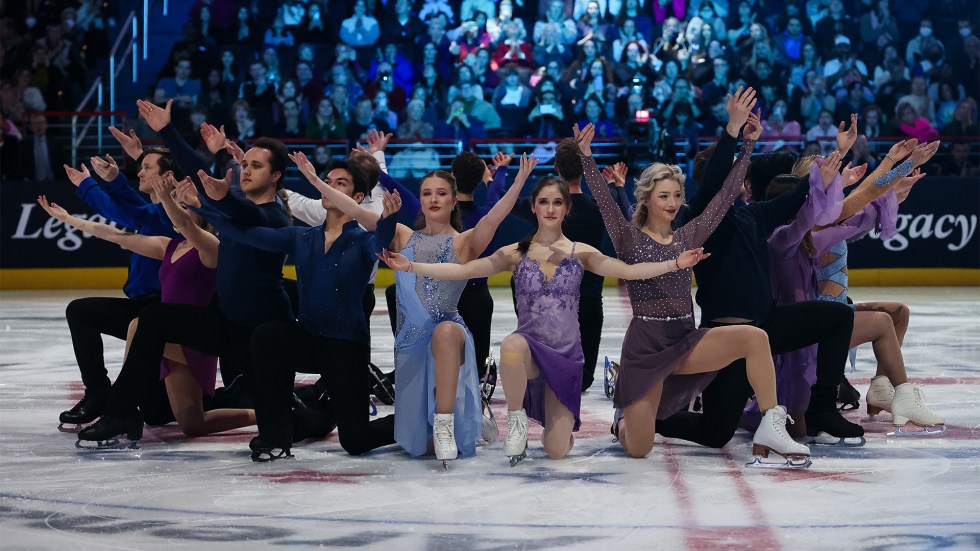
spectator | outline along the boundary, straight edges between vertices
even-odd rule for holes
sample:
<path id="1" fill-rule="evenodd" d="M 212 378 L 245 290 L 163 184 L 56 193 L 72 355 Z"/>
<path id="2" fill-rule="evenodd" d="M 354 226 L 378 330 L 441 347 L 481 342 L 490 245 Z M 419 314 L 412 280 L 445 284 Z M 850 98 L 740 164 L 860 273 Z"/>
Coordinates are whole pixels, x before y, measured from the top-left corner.
<path id="1" fill-rule="evenodd" d="M 977 102 L 972 98 L 968 98 L 959 102 L 951 120 L 942 130 L 943 136 L 966 137 L 975 137 L 980 135 L 980 129 L 977 124 Z"/>
<path id="2" fill-rule="evenodd" d="M 373 51 L 373 46 L 380 36 L 380 28 L 377 20 L 368 13 L 366 0 L 355 0 L 353 7 L 353 14 L 341 23 L 339 37 L 342 42 L 354 49 L 358 62 L 362 64 L 371 58 Z"/>
<path id="3" fill-rule="evenodd" d="M 938 131 L 934 128 L 926 118 L 917 115 L 917 111 L 911 103 L 904 102 L 900 100 L 897 110 L 898 130 L 904 135 L 916 139 L 921 143 L 929 142 L 938 139 L 939 135 Z"/>
<path id="4" fill-rule="evenodd" d="M 966 90 L 968 95 L 976 99 L 980 100 L 980 38 L 972 34 L 963 39 L 962 48 L 962 52 L 953 52 L 956 54 L 950 61 L 955 73 L 959 78 Z M 964 27 L 960 27 L 961 31 Z"/>
<path id="5" fill-rule="evenodd" d="M 418 99 L 414 99 L 409 102 L 405 112 L 405 120 L 398 127 L 396 131 L 396 136 L 400 139 L 404 140 L 419 139 L 429 139 L 433 137 L 434 133 L 434 129 L 432 124 L 424 120 L 425 106 L 425 101 Z"/>
<path id="6" fill-rule="evenodd" d="M 321 82 L 314 78 L 313 66 L 309 62 L 301 60 L 296 63 L 295 71 L 296 75 L 296 80 L 299 87 L 299 94 L 308 102 L 314 101 L 314 99 L 324 96 L 324 88 Z"/>
<path id="7" fill-rule="evenodd" d="M 395 0 L 393 13 L 385 20 L 385 35 L 389 41 L 397 46 L 409 58 L 414 58 L 416 52 L 415 39 L 423 34 L 426 29 L 420 18 L 412 14 L 412 5 L 411 0 Z"/>
<path id="8" fill-rule="evenodd" d="M 438 74 L 433 65 L 427 63 L 422 70 L 422 80 L 416 84 L 413 90 L 421 89 L 425 94 L 427 103 L 437 110 L 445 103 L 446 89 L 439 74 Z"/>
<path id="9" fill-rule="evenodd" d="M 588 0 L 585 6 L 585 10 L 577 19 L 576 25 L 578 30 L 578 35 L 580 39 L 588 38 L 596 42 L 599 47 L 600 51 L 604 51 L 611 46 L 615 34 L 615 30 L 611 29 L 606 17 L 601 11 L 598 0 Z M 572 17 L 576 17 L 574 11 Z"/>
<path id="10" fill-rule="evenodd" d="M 279 86 L 283 77 L 280 71 L 280 61 L 277 48 L 273 47 L 266 47 L 262 54 L 262 60 L 266 68 L 266 80 L 277 87 Z"/>
<path id="11" fill-rule="evenodd" d="M 845 11 L 843 0 L 831 0 L 829 4 L 829 13 L 815 25 L 815 38 L 818 48 L 822 51 L 829 51 L 838 45 L 838 37 L 842 36 L 848 39 L 848 46 L 858 37 L 857 26 L 854 21 Z"/>
<path id="12" fill-rule="evenodd" d="M 824 154 L 828 153 L 834 148 L 835 142 L 830 138 L 835 138 L 838 132 L 838 128 L 833 123 L 833 113 L 827 109 L 823 109 L 819 112 L 817 124 L 807 131 L 805 137 L 807 141 L 819 141 Z"/>
<path id="13" fill-rule="evenodd" d="M 897 22 L 892 14 L 892 10 L 890 6 L 890 0 L 876 0 L 874 8 L 863 14 L 860 20 L 860 34 L 863 51 L 869 52 L 899 41 L 900 37 Z"/>
<path id="14" fill-rule="evenodd" d="M 391 128 L 386 121 L 376 117 L 373 103 L 370 97 L 363 96 L 356 101 L 353 117 L 346 123 L 346 137 L 351 143 L 363 141 L 370 130 L 376 130 L 380 132 L 391 133 Z"/>
<path id="15" fill-rule="evenodd" d="M 498 107 L 514 107 L 523 108 L 529 106 L 532 96 L 532 90 L 520 81 L 520 76 L 515 69 L 504 69 L 505 75 L 503 81 L 495 90 L 492 99 L 492 103 Z"/>
<path id="16" fill-rule="evenodd" d="M 490 68 L 491 58 L 490 52 L 486 49 L 481 49 L 466 59 L 473 59 L 471 66 L 474 73 L 474 79 L 483 87 L 485 92 L 491 93 L 499 85 L 500 80 L 496 72 Z"/>
<path id="17" fill-rule="evenodd" d="M 564 114 L 562 108 L 554 91 L 539 91 L 536 96 L 537 101 L 528 118 L 531 128 L 530 135 L 541 138 L 560 138 L 568 134 L 564 124 Z M 597 97 L 602 98 L 601 94 Z"/>
<path id="18" fill-rule="evenodd" d="M 346 137 L 346 127 L 344 118 L 340 116 L 331 99 L 325 97 L 320 100 L 317 105 L 317 109 L 315 113 L 306 124 L 305 133 L 305 137 L 313 139 L 341 139 Z"/>
<path id="19" fill-rule="evenodd" d="M 263 130 L 270 128 L 272 124 L 272 110 L 276 100 L 276 86 L 266 79 L 266 67 L 262 61 L 256 61 L 251 64 L 249 71 L 250 79 L 242 84 L 239 91 L 238 97 L 246 101 L 256 125 Z"/>
<path id="20" fill-rule="evenodd" d="M 664 62 L 673 61 L 678 61 L 680 52 L 685 49 L 679 41 L 682 37 L 681 32 L 680 23 L 675 17 L 671 17 L 664 21 L 661 31 L 661 36 L 658 40 L 663 42 L 658 52 L 655 46 L 653 55 L 656 59 Z"/>
<path id="21" fill-rule="evenodd" d="M 613 41 L 612 50 L 612 59 L 621 61 L 628 45 L 632 43 L 639 44 L 644 58 L 646 58 L 646 54 L 649 50 L 649 46 L 647 41 L 643 35 L 638 32 L 635 20 L 631 19 L 626 19 L 619 27 L 618 37 Z"/>
<path id="22" fill-rule="evenodd" d="M 462 142 L 464 149 L 469 149 L 470 139 L 486 137 L 486 131 L 478 120 L 469 118 L 465 111 L 465 105 L 461 99 L 456 99 L 449 103 L 446 110 L 446 118 L 435 125 L 434 138 L 456 139 Z"/>
<path id="23" fill-rule="evenodd" d="M 682 104 L 686 104 L 691 116 L 695 118 L 700 117 L 701 113 L 697 100 L 694 95 L 691 84 L 685 79 L 681 78 L 675 82 L 669 102 L 662 110 L 662 116 L 666 119 L 672 118 L 673 109 Z"/>
<path id="24" fill-rule="evenodd" d="M 504 32 L 503 28 L 506 23 L 510 21 L 518 22 L 523 28 L 523 21 L 514 17 L 514 9 L 512 0 L 501 0 L 499 3 L 497 17 L 493 17 L 487 21 L 487 31 L 490 36 L 492 43 L 499 43 L 503 38 Z"/>
<path id="25" fill-rule="evenodd" d="M 912 79 L 910 94 L 900 97 L 897 101 L 898 105 L 906 104 L 910 105 L 914 108 L 916 117 L 925 119 L 931 123 L 936 120 L 935 107 L 933 102 L 927 94 L 926 79 L 921 76 L 914 76 Z M 898 115 L 898 108 L 896 112 Z"/>
<path id="26" fill-rule="evenodd" d="M 535 23 L 532 36 L 535 43 L 539 43 L 543 42 L 545 28 L 552 27 L 557 31 L 557 39 L 559 43 L 565 46 L 569 46 L 576 41 L 578 34 L 578 30 L 576 24 L 567 14 L 565 10 L 565 2 L 562 0 L 551 0 L 548 4 L 548 8 L 544 18 Z"/>
<path id="27" fill-rule="evenodd" d="M 968 178 L 975 178 L 980 175 L 980 167 L 978 167 L 976 162 L 972 162 L 970 158 L 970 147 L 969 143 L 962 141 L 954 141 L 950 147 L 950 156 L 941 167 L 942 174 L 948 176 L 956 176 Z"/>
<path id="28" fill-rule="evenodd" d="M 864 109 L 862 116 L 859 119 L 859 134 L 872 138 L 893 135 L 887 128 L 884 123 L 882 110 L 876 105 L 870 105 Z"/>
<path id="29" fill-rule="evenodd" d="M 869 144 L 868 137 L 860 133 L 856 139 L 847 155 L 843 161 L 845 166 L 849 163 L 853 166 L 857 166 L 867 163 L 869 173 L 877 167 L 878 161 L 874 154 L 874 151 Z"/>
<path id="30" fill-rule="evenodd" d="M 48 127 L 47 118 L 42 113 L 36 113 L 30 116 L 30 136 L 23 143 L 21 149 L 23 153 L 21 169 L 26 180 L 30 181 L 41 182 L 54 180 L 57 173 L 67 161 L 64 155 L 66 148 L 58 139 L 48 135 Z"/>
<path id="31" fill-rule="evenodd" d="M 189 109 L 195 105 L 201 92 L 201 81 L 190 78 L 191 72 L 191 64 L 190 60 L 185 59 L 177 62 L 174 68 L 174 77 L 161 79 L 157 84 L 157 88 L 162 91 L 164 100 L 174 99 L 174 105 L 180 108 Z"/>
<path id="32" fill-rule="evenodd" d="M 687 101 L 682 101 L 675 104 L 672 109 L 667 127 L 668 133 L 675 139 L 687 138 L 687 144 L 684 152 L 688 158 L 693 158 L 698 150 L 699 138 L 703 130 L 702 125 L 696 121 L 692 111 L 692 104 Z"/>
<path id="33" fill-rule="evenodd" d="M 498 129 L 501 127 L 501 118 L 491 103 L 484 100 L 482 89 L 477 83 L 465 83 L 460 85 L 460 93 L 459 97 L 463 100 L 467 113 L 473 118 L 479 121 L 487 131 Z"/>
<path id="34" fill-rule="evenodd" d="M 295 38 L 290 30 L 286 28 L 282 17 L 277 15 L 273 21 L 272 26 L 264 33 L 263 48 L 276 48 L 282 46 L 293 46 L 295 42 Z"/>
<path id="35" fill-rule="evenodd" d="M 475 20 L 478 12 L 482 12 L 487 18 L 493 18 L 496 14 L 496 3 L 492 0 L 463 0 L 460 6 L 460 19 L 463 21 Z"/>
<path id="36" fill-rule="evenodd" d="M 619 86 L 632 86 L 637 84 L 644 85 L 648 82 L 652 82 L 656 76 L 648 62 L 646 47 L 640 42 L 633 41 L 628 43 L 619 58 L 619 63 L 616 65 L 614 73 L 616 82 Z"/>
<path id="37" fill-rule="evenodd" d="M 598 49 L 596 43 L 591 38 L 580 42 L 578 48 L 578 53 L 575 60 L 567 68 L 561 80 L 573 86 L 577 84 L 572 82 L 583 78 L 587 75 L 589 68 L 594 60 L 598 59 Z"/>
<path id="38" fill-rule="evenodd" d="M 454 17 L 453 7 L 448 0 L 423 0 L 423 5 L 419 11 L 419 18 L 422 20 L 427 20 L 431 17 L 441 15 L 445 17 L 447 23 L 453 23 Z"/>
<path id="39" fill-rule="evenodd" d="M 510 21 L 504 24 L 502 39 L 492 56 L 492 60 L 497 68 L 512 65 L 516 67 L 529 69 L 535 67 L 532 46 L 525 41 L 523 29 L 516 21 Z"/>
<path id="40" fill-rule="evenodd" d="M 715 38 L 722 39 L 727 37 L 725 22 L 722 14 L 727 12 L 727 7 L 719 11 L 719 7 L 715 3 L 710 0 L 704 0 L 698 7 L 692 2 L 691 11 L 696 10 L 698 15 L 704 24 L 709 26 L 711 30 L 711 36 Z M 702 27 L 702 38 L 704 38 L 704 27 Z M 711 43 L 708 39 L 705 44 Z"/>
<path id="41" fill-rule="evenodd" d="M 536 39 L 536 43 L 532 51 L 532 57 L 535 63 L 541 65 L 547 65 L 549 62 L 554 61 L 566 66 L 572 61 L 573 55 L 572 50 L 565 45 L 562 40 L 560 27 L 555 23 L 547 23 L 541 27 L 540 39 Z"/>
<path id="42" fill-rule="evenodd" d="M 329 44 L 336 43 L 338 37 L 333 25 L 328 24 L 324 21 L 321 6 L 315 3 L 311 3 L 301 23 L 295 28 L 296 38 L 299 43 L 318 44 Z"/>
<path id="43" fill-rule="evenodd" d="M 702 136 L 718 137 L 724 131 L 728 122 L 727 105 L 727 99 L 723 96 L 713 103 L 709 104 L 710 108 L 706 114 L 701 118 L 702 130 Z"/>
<path id="44" fill-rule="evenodd" d="M 834 51 L 835 57 L 826 62 L 823 72 L 828 88 L 834 90 L 844 87 L 854 80 L 866 80 L 869 74 L 867 67 L 851 50 L 851 41 L 846 36 L 838 35 L 834 40 Z"/>
<path id="45" fill-rule="evenodd" d="M 263 39 L 261 31 L 255 28 L 255 23 L 251 20 L 251 15 L 247 7 L 243 6 L 237 10 L 235 19 L 225 32 L 225 37 L 224 42 L 228 44 L 247 46 L 254 48 L 259 46 Z"/>
<path id="46" fill-rule="evenodd" d="M 927 50 L 931 48 L 938 48 L 941 52 L 941 58 L 945 53 L 945 49 L 941 42 L 933 35 L 933 27 L 932 22 L 928 19 L 923 19 L 920 23 L 919 30 L 919 34 L 910 40 L 906 47 L 905 61 L 907 65 L 911 66 L 924 58 Z"/>
<path id="47" fill-rule="evenodd" d="M 332 157 L 329 148 L 325 145 L 320 145 L 315 148 L 312 156 L 311 157 L 311 161 L 317 174 L 323 179 L 326 175 L 325 172 L 332 162 Z"/>
<path id="48" fill-rule="evenodd" d="M 954 92 L 955 87 L 959 85 L 949 79 L 938 82 L 939 96 L 938 106 L 936 110 L 936 126 L 942 128 L 952 121 L 954 114 L 961 99 L 960 95 Z"/>
<path id="49" fill-rule="evenodd" d="M 282 82 L 277 95 L 277 103 L 274 107 L 274 121 L 278 124 L 282 122 L 282 107 L 287 100 L 295 100 L 299 109 L 300 124 L 304 127 L 309 115 L 309 106 L 307 101 L 302 94 L 297 81 L 293 78 L 288 78 Z"/>
<path id="50" fill-rule="evenodd" d="M 577 122 L 580 128 L 584 128 L 590 122 L 594 123 L 595 127 L 595 136 L 598 138 L 612 138 L 620 135 L 619 129 L 615 123 L 605 116 L 605 107 L 599 98 L 591 97 L 585 101 L 585 105 L 583 110 L 585 117 Z"/>
<path id="51" fill-rule="evenodd" d="M 824 64 L 818 55 L 816 45 L 812 42 L 808 40 L 803 43 L 800 50 L 801 54 L 800 60 L 792 66 L 789 77 L 789 85 L 796 91 L 806 89 L 806 74 L 812 71 L 822 76 Z"/>
<path id="52" fill-rule="evenodd" d="M 240 143 L 259 137 L 262 133 L 257 128 L 257 122 L 248 101 L 239 98 L 232 105 L 232 123 L 228 137 Z"/>
<path id="53" fill-rule="evenodd" d="M 606 60 L 600 57 L 594 60 L 590 66 L 588 74 L 578 81 L 573 88 L 577 98 L 580 102 L 590 97 L 594 96 L 602 101 L 606 84 L 614 82 L 612 68 Z"/>
<path id="54" fill-rule="evenodd" d="M 620 9 L 616 18 L 616 25 L 619 29 L 623 29 L 627 20 L 634 21 L 637 33 L 644 41 L 648 43 L 652 40 L 654 29 L 653 21 L 645 9 L 641 9 L 642 5 L 640 0 L 621 0 Z M 720 32 L 724 32 L 724 26 L 722 22 L 722 27 Z M 711 2 L 705 2 L 706 4 Z"/>
<path id="55" fill-rule="evenodd" d="M 702 100 L 707 105 L 714 105 L 720 98 L 724 98 L 732 89 L 729 76 L 729 63 L 724 57 L 719 57 L 712 60 L 713 68 L 713 75 L 712 80 L 704 85 L 702 89 Z"/>
<path id="56" fill-rule="evenodd" d="M 809 91 L 803 95 L 800 101 L 800 112 L 804 126 L 812 126 L 816 123 L 821 111 L 825 110 L 833 114 L 836 107 L 836 102 L 830 94 L 826 92 L 825 85 L 825 78 L 819 75 L 814 74 L 809 77 L 807 82 Z"/>
<path id="57" fill-rule="evenodd" d="M 847 95 L 837 105 L 834 120 L 843 121 L 849 120 L 851 113 L 862 114 L 872 104 L 865 97 L 867 92 L 864 86 L 861 82 L 854 82 L 849 85 Z"/>
<path id="58" fill-rule="evenodd" d="M 279 138 L 301 138 L 305 137 L 305 125 L 302 123 L 300 115 L 300 103 L 294 98 L 283 100 L 280 105 L 281 114 L 281 119 L 274 131 L 274 135 Z"/>
<path id="59" fill-rule="evenodd" d="M 792 120 L 787 120 L 788 112 L 788 106 L 784 100 L 780 99 L 773 104 L 768 116 L 762 121 L 763 129 L 761 136 L 765 138 L 774 138 L 778 140 L 778 143 L 768 144 L 764 147 L 763 151 L 767 152 L 780 149 L 779 142 L 789 141 L 793 141 L 802 135 L 802 130 L 798 121 Z M 791 144 L 787 148 L 795 152 L 797 147 Z"/>
<path id="60" fill-rule="evenodd" d="M 756 15 L 753 11 L 752 7 L 748 1 L 743 0 L 737 3 L 737 17 L 728 25 L 727 38 L 730 46 L 735 47 L 742 41 L 749 39 L 750 28 L 754 23 L 756 19 Z"/>
<path id="61" fill-rule="evenodd" d="M 364 90 L 361 86 L 354 78 L 347 65 L 338 63 L 332 66 L 330 70 L 331 80 L 331 84 L 326 87 L 324 94 L 334 98 L 335 107 L 340 111 L 344 111 L 360 97 L 364 95 Z M 341 88 L 346 91 L 347 100 L 343 102 L 338 101 L 336 98 L 337 93 L 333 90 L 337 88 Z"/>
<path id="62" fill-rule="evenodd" d="M 212 121 L 218 126 L 225 124 L 228 119 L 229 106 L 236 96 L 237 88 L 232 88 L 224 85 L 221 80 L 221 74 L 219 69 L 212 69 L 203 83 L 201 93 L 199 97 L 199 104 L 207 110 L 207 118 Z"/>
<path id="63" fill-rule="evenodd" d="M 389 128 L 396 132 L 399 124 L 398 114 L 391 108 L 389 102 L 389 96 L 387 92 L 379 89 L 373 99 L 374 113 L 374 118 L 382 120 L 386 122 Z"/>
<path id="64" fill-rule="evenodd" d="M 226 97 L 230 97 L 238 91 L 242 81 L 242 72 L 236 60 L 234 52 L 229 49 L 225 49 L 221 52 L 219 73 L 222 88 L 222 92 Z"/>

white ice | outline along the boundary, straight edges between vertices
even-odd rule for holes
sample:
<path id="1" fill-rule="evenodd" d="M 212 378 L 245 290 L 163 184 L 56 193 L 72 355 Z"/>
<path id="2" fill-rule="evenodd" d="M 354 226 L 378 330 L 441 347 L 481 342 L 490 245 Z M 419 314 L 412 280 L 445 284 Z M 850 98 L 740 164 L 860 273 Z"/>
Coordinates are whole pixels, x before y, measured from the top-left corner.
<path id="1" fill-rule="evenodd" d="M 105 292 L 4 292 L 0 300 L 0 549 L 154 549 L 187 546 L 220 549 L 306 547 L 415 550 L 470 549 L 839 549 L 980 549 L 980 372 L 980 292 L 976 289 L 854 288 L 857 299 L 902 301 L 910 305 L 913 317 L 904 349 L 910 375 L 924 390 L 927 406 L 944 415 L 950 430 L 942 437 L 887 439 L 890 423 L 865 421 L 864 405 L 847 417 L 864 422 L 869 444 L 857 449 L 813 448 L 814 467 L 794 472 L 747 469 L 751 437 L 742 431 L 721 451 L 661 438 L 647 459 L 628 459 L 607 433 L 613 409 L 602 391 L 602 356 L 617 358 L 629 314 L 625 295 L 612 288 L 605 292 L 605 322 L 596 383 L 583 397 L 583 428 L 568 459 L 547 460 L 534 430 L 528 460 L 511 469 L 498 442 L 473 458 L 455 461 L 446 473 L 435 459 L 412 459 L 394 447 L 356 458 L 344 454 L 334 436 L 294 447 L 295 459 L 259 464 L 251 462 L 246 446 L 253 429 L 194 439 L 184 438 L 175 426 L 146 429 L 141 451 L 79 451 L 74 448 L 75 435 L 57 432 L 57 416 L 82 395 L 63 311 L 69 299 Z M 392 340 L 381 290 L 372 323 L 373 359 L 385 371 L 392 370 Z M 494 346 L 517 325 L 508 289 L 495 290 Z M 861 347 L 857 371 L 847 375 L 863 395 L 875 366 L 869 345 Z M 106 355 L 111 376 L 118 372 L 123 343 L 106 337 Z M 500 387 L 493 399 L 502 437 L 507 427 Z"/>

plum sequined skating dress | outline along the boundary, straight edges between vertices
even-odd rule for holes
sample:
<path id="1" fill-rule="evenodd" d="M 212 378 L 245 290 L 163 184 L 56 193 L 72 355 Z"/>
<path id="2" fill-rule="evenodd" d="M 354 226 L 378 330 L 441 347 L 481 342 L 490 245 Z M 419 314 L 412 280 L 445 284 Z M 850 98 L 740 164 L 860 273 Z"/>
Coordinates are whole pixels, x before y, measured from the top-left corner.
<path id="1" fill-rule="evenodd" d="M 546 385 L 551 388 L 560 402 L 571 411 L 575 419 L 574 430 L 578 430 L 580 424 L 581 384 L 584 359 L 581 343 L 578 319 L 579 289 L 584 271 L 583 266 L 574 255 L 574 242 L 571 254 L 560 262 L 551 278 L 547 280 L 539 262 L 525 255 L 514 269 L 515 299 L 519 326 L 515 332 L 524 337 L 530 349 L 531 355 L 541 374 L 538 378 L 529 380 L 524 399 L 524 406 L 529 417 L 545 424 L 545 397 Z"/>
<path id="2" fill-rule="evenodd" d="M 458 324 L 465 332 L 465 348 L 459 372 L 454 410 L 454 430 L 459 453 L 463 456 L 475 455 L 476 442 L 480 437 L 482 417 L 473 339 L 457 310 L 457 303 L 467 281 L 445 281 L 419 276 L 410 272 L 396 272 L 397 306 L 397 330 L 395 342 L 396 393 L 395 400 L 395 440 L 412 456 L 426 455 L 432 435 L 435 410 L 435 360 L 431 350 L 433 332 L 439 323 L 446 321 Z M 455 235 L 430 235 L 414 232 L 400 253 L 411 261 L 425 263 L 458 263 L 452 243 Z"/>
<path id="3" fill-rule="evenodd" d="M 691 291 L 692 269 L 683 269 L 654 278 L 625 282 L 634 315 L 624 338 L 614 401 L 615 408 L 623 408 L 648 394 L 659 382 L 664 384 L 657 417 L 664 418 L 675 413 L 684 407 L 711 382 L 716 372 L 688 375 L 673 375 L 681 363 L 708 331 L 695 328 Z M 605 182 L 592 157 L 582 157 L 586 181 L 597 202 L 618 258 L 629 264 L 674 260 L 683 251 L 702 246 L 721 221 L 740 191 L 755 142 L 751 140 L 744 140 L 741 153 L 719 192 L 711 201 L 703 213 L 675 231 L 671 243 L 663 245 L 625 219 L 609 192 Z"/>

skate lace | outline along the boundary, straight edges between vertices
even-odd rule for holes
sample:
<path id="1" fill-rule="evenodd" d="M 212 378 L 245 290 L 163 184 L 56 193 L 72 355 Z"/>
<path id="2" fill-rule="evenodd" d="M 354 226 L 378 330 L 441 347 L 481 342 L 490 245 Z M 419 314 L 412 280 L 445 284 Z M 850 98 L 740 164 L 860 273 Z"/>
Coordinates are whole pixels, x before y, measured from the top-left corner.
<path id="1" fill-rule="evenodd" d="M 924 401 L 924 394 L 917 384 L 913 388 L 913 396 L 918 404 L 921 405 Z"/>
<path id="2" fill-rule="evenodd" d="M 519 416 L 509 416 L 508 421 L 508 430 L 507 439 L 509 440 L 522 438 L 517 432 L 517 429 L 523 425 L 522 421 Z"/>
<path id="3" fill-rule="evenodd" d="M 790 423 L 788 424 L 794 425 L 795 423 L 794 419 L 788 413 L 786 416 L 786 420 Z"/>
<path id="4" fill-rule="evenodd" d="M 453 440 L 452 431 L 452 422 L 440 421 L 436 424 L 434 432 L 435 438 L 439 441 L 440 445 L 445 445 Z"/>

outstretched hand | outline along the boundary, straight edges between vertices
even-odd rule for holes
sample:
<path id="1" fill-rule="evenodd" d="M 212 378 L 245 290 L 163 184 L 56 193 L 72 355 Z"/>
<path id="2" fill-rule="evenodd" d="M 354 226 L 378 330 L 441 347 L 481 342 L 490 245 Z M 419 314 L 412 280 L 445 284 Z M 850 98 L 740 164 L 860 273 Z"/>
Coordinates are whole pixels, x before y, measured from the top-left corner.
<path id="1" fill-rule="evenodd" d="M 745 125 L 744 138 L 750 140 L 757 141 L 761 136 L 763 128 L 760 118 L 761 112 L 761 108 L 754 112 L 750 111 Z"/>
<path id="2" fill-rule="evenodd" d="M 533 154 L 529 156 L 526 154 L 522 154 L 520 161 L 520 168 L 515 180 L 514 185 L 522 186 L 528 179 L 538 163 L 538 159 Z"/>
<path id="3" fill-rule="evenodd" d="M 94 156 L 90 158 L 90 163 L 98 176 L 106 182 L 110 182 L 116 179 L 119 174 L 119 167 L 112 157 L 108 154 L 106 154 L 104 160 L 102 157 Z"/>
<path id="4" fill-rule="evenodd" d="M 514 156 L 514 154 L 507 154 L 501 151 L 498 151 L 491 160 L 495 168 L 498 169 L 509 166 L 510 163 Z"/>
<path id="5" fill-rule="evenodd" d="M 590 122 L 585 127 L 580 130 L 577 124 L 573 125 L 573 130 L 574 138 L 582 154 L 587 157 L 592 155 L 591 148 L 591 142 L 594 137 L 595 132 L 595 128 L 594 124 Z"/>
<path id="6" fill-rule="evenodd" d="M 372 155 L 377 152 L 384 152 L 388 142 L 393 135 L 393 133 L 388 133 L 380 132 L 376 129 L 373 128 L 367 133 L 366 140 L 368 144 L 368 152 Z"/>
<path id="7" fill-rule="evenodd" d="M 175 187 L 176 192 L 175 197 L 178 203 L 200 209 L 201 205 L 197 189 L 189 178 L 185 178 L 185 179 L 177 183 Z"/>
<path id="8" fill-rule="evenodd" d="M 840 121 L 838 128 L 838 132 L 836 136 L 837 150 L 841 152 L 843 156 L 847 154 L 857 139 L 857 113 L 852 113 L 850 119 L 850 126 L 845 132 L 845 121 Z"/>
<path id="9" fill-rule="evenodd" d="M 913 186 L 926 175 L 926 173 L 917 168 L 908 175 L 902 178 L 894 188 L 897 196 L 898 202 L 901 203 L 907 198 Z"/>
<path id="10" fill-rule="evenodd" d="M 621 162 L 605 167 L 602 171 L 602 175 L 606 182 L 611 182 L 617 187 L 625 187 L 626 177 L 628 172 L 628 168 L 625 163 Z"/>
<path id="11" fill-rule="evenodd" d="M 225 198 L 230 190 L 231 182 L 232 169 L 228 168 L 223 179 L 218 179 L 209 175 L 203 170 L 198 170 L 198 175 L 202 183 L 206 193 L 209 198 L 215 201 L 219 201 Z"/>
<path id="12" fill-rule="evenodd" d="M 149 182 L 150 187 L 161 202 L 166 202 L 174 199 L 172 194 L 177 184 L 172 172 L 168 172 L 163 178 L 156 178 Z"/>
<path id="13" fill-rule="evenodd" d="M 169 100 L 164 108 L 159 107 L 150 102 L 143 100 L 137 100 L 137 106 L 140 114 L 151 128 L 158 133 L 171 122 L 171 111 L 173 100 Z"/>
<path id="14" fill-rule="evenodd" d="M 221 126 L 220 130 L 208 123 L 205 122 L 200 125 L 200 133 L 209 151 L 213 154 L 217 154 L 220 150 L 225 148 L 227 139 L 226 137 L 224 125 Z"/>
<path id="15" fill-rule="evenodd" d="M 377 257 L 389 267 L 398 271 L 410 271 L 412 263 L 402 254 L 391 251 L 387 249 L 383 249 L 382 253 L 377 253 Z"/>
<path id="16" fill-rule="evenodd" d="M 685 269 L 693 267 L 702 260 L 709 257 L 712 253 L 705 253 L 703 247 L 701 248 L 693 249 L 682 252 L 676 259 L 676 264 L 679 269 Z"/>
<path id="17" fill-rule="evenodd" d="M 319 179 L 314 166 L 307 156 L 301 150 L 293 153 L 289 153 L 288 156 L 295 164 L 303 176 L 312 183 L 314 181 Z"/>
<path id="18" fill-rule="evenodd" d="M 53 218 L 63 221 L 67 219 L 70 215 L 65 209 L 54 203 L 49 203 L 45 195 L 39 195 L 37 201 L 44 210 Z"/>
<path id="19" fill-rule="evenodd" d="M 109 126 L 109 130 L 122 147 L 125 154 L 135 161 L 142 155 L 143 149 L 142 142 L 133 129 L 130 129 L 128 135 L 124 133 L 114 126 Z"/>
<path id="20" fill-rule="evenodd" d="M 66 164 L 63 166 L 71 183 L 77 187 L 80 185 L 83 180 L 90 177 L 90 173 L 87 167 L 83 164 L 81 165 L 81 169 L 77 170 Z"/>
<path id="21" fill-rule="evenodd" d="M 842 172 L 842 179 L 843 187 L 846 188 L 855 184 L 863 178 L 868 169 L 868 164 L 866 163 L 853 168 L 849 162 Z"/>
<path id="22" fill-rule="evenodd" d="M 242 165 L 244 161 L 245 153 L 239 146 L 238 144 L 231 140 L 226 140 L 224 147 L 229 154 L 232 158 L 238 165 Z"/>
<path id="23" fill-rule="evenodd" d="M 727 95 L 727 100 L 726 109 L 729 116 L 729 123 L 726 128 L 730 135 L 737 137 L 739 131 L 746 123 L 749 119 L 756 102 L 756 91 L 751 87 L 747 87 L 744 91 L 741 86 L 735 92 L 734 97 L 731 93 Z"/>
<path id="24" fill-rule="evenodd" d="M 919 144 L 915 147 L 911 154 L 910 158 L 913 163 L 913 166 L 917 167 L 922 165 L 929 161 L 934 156 L 938 150 L 941 142 L 937 140 L 932 142 Z"/>
<path id="25" fill-rule="evenodd" d="M 397 189 L 393 192 L 385 191 L 383 197 L 383 207 L 382 218 L 386 218 L 398 212 L 402 205 L 402 200 Z"/>
<path id="26" fill-rule="evenodd" d="M 910 138 L 896 143 L 889 150 L 887 156 L 892 160 L 895 165 L 899 164 L 903 159 L 911 153 L 918 144 L 918 140 L 914 138 Z"/>
<path id="27" fill-rule="evenodd" d="M 839 150 L 835 150 L 824 158 L 817 158 L 815 161 L 819 167 L 819 171 L 823 185 L 826 188 L 835 180 L 842 165 L 842 156 Z"/>

